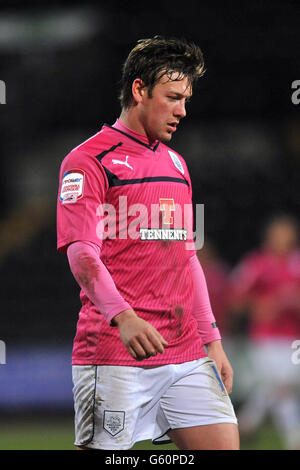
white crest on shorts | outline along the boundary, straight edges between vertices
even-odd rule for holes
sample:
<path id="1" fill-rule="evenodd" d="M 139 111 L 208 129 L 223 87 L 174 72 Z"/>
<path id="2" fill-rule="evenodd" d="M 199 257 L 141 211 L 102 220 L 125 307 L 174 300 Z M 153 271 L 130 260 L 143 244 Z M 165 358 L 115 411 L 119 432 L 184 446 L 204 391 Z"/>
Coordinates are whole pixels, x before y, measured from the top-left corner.
<path id="1" fill-rule="evenodd" d="M 103 426 L 106 431 L 113 436 L 117 435 L 120 432 L 124 429 L 125 416 L 125 412 L 123 411 L 112 411 L 104 410 L 104 419 Z"/>
<path id="2" fill-rule="evenodd" d="M 168 152 L 176 168 L 180 170 L 183 175 L 184 173 L 184 169 L 182 164 L 178 156 L 173 152 L 169 150 L 168 151 Z"/>

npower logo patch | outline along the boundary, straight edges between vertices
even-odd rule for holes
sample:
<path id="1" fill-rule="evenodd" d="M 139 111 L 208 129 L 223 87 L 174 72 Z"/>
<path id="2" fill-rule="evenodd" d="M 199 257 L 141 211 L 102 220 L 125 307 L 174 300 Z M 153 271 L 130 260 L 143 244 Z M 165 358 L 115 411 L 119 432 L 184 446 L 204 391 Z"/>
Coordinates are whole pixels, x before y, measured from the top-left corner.
<path id="1" fill-rule="evenodd" d="M 73 169 L 66 172 L 63 176 L 62 180 L 60 196 L 60 200 L 62 204 L 72 203 L 76 202 L 83 197 L 84 183 L 84 171 L 80 169 Z"/>

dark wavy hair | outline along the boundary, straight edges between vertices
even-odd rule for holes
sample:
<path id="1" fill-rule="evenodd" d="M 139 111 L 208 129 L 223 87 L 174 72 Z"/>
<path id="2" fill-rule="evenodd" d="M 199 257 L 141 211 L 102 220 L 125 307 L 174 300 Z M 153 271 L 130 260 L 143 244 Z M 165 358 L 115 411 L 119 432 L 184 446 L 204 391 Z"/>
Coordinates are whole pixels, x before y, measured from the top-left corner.
<path id="1" fill-rule="evenodd" d="M 155 37 L 146 39 L 140 39 L 135 47 L 131 50 L 122 68 L 121 91 L 119 98 L 122 108 L 128 108 L 133 104 L 132 88 L 132 84 L 135 79 L 140 78 L 143 82 L 148 91 L 150 98 L 152 95 L 152 91 L 155 85 L 165 73 L 168 75 L 170 80 L 180 80 L 187 77 L 191 86 L 205 73 L 203 55 L 201 50 L 196 44 L 188 42 L 184 39 L 171 38 L 167 39 L 160 36 Z M 174 79 L 173 72 L 179 72 L 175 79 Z"/>

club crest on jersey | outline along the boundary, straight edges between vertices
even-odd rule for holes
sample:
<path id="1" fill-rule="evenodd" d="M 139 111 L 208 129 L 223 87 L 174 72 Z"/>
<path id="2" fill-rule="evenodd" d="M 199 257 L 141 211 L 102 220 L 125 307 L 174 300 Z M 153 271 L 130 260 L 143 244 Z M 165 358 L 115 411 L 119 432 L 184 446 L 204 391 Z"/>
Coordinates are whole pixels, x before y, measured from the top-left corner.
<path id="1" fill-rule="evenodd" d="M 60 200 L 62 204 L 72 203 L 76 202 L 83 197 L 84 181 L 84 171 L 79 169 L 74 169 L 66 172 L 63 176 L 60 195 Z"/>
<path id="2" fill-rule="evenodd" d="M 182 164 L 178 156 L 173 152 L 169 150 L 168 151 L 168 152 L 176 168 L 183 174 L 184 174 L 184 169 Z"/>
<path id="3" fill-rule="evenodd" d="M 121 411 L 112 411 L 104 410 L 104 417 L 103 426 L 106 431 L 113 436 L 117 435 L 119 433 L 124 429 L 125 417 L 125 412 Z"/>

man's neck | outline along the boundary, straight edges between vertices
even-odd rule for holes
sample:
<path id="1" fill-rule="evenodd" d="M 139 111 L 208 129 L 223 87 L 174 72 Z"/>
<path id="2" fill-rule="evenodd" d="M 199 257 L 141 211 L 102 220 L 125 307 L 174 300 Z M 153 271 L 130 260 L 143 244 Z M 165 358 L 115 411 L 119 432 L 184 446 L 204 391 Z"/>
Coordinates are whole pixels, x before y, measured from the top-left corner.
<path id="1" fill-rule="evenodd" d="M 131 107 L 128 111 L 123 109 L 119 118 L 120 122 L 126 126 L 126 127 L 139 134 L 145 136 L 148 140 L 150 147 L 154 142 L 154 140 L 150 138 L 145 129 L 143 125 L 137 115 Z"/>

